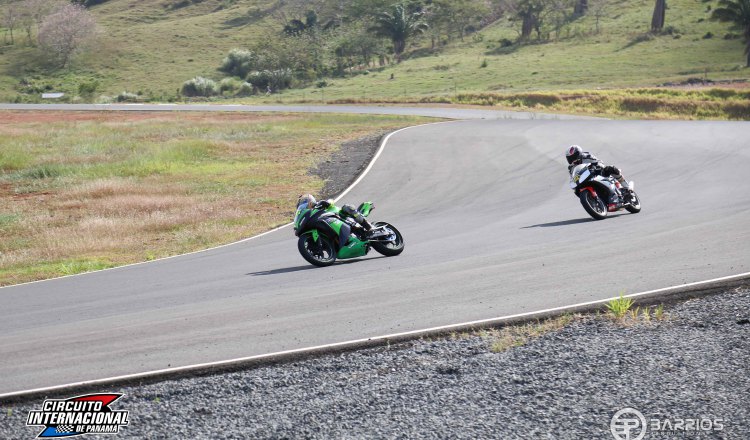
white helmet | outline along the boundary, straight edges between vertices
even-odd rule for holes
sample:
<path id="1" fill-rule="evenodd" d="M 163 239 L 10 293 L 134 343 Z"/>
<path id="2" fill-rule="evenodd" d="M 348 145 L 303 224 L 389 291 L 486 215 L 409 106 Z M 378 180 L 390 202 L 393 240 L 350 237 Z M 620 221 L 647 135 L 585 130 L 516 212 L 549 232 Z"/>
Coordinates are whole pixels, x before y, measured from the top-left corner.
<path id="1" fill-rule="evenodd" d="M 317 202 L 315 198 L 310 194 L 306 194 L 300 196 L 297 203 L 297 209 L 311 209 L 315 206 Z"/>

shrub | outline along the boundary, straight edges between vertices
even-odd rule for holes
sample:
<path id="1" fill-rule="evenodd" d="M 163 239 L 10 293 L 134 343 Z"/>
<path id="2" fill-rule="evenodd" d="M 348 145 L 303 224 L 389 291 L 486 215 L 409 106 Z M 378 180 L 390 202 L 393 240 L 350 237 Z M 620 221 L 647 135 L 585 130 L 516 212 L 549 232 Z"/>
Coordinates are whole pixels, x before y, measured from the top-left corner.
<path id="1" fill-rule="evenodd" d="M 281 69 L 277 70 L 267 70 L 251 72 L 246 80 L 259 89 L 264 90 L 269 88 L 274 91 L 290 88 L 292 79 L 292 73 L 290 69 Z"/>
<path id="2" fill-rule="evenodd" d="M 119 102 L 138 102 L 141 98 L 136 94 L 125 91 L 123 91 L 116 97 L 116 101 Z"/>
<path id="3" fill-rule="evenodd" d="M 234 78 L 225 78 L 220 81 L 219 86 L 219 92 L 223 94 L 226 92 L 229 92 L 229 94 L 235 94 L 240 87 L 242 83 Z"/>
<path id="4" fill-rule="evenodd" d="M 255 93 L 255 90 L 252 84 L 248 82 L 242 82 L 242 84 L 240 85 L 236 94 L 238 96 L 249 96 Z"/>
<path id="5" fill-rule="evenodd" d="M 713 33 L 709 31 L 701 38 L 706 39 L 710 39 L 714 37 Z"/>
<path id="6" fill-rule="evenodd" d="M 219 91 L 217 84 L 212 80 L 198 76 L 183 83 L 181 90 L 182 95 L 190 97 L 200 96 L 207 97 L 217 95 Z"/>
<path id="7" fill-rule="evenodd" d="M 113 102 L 114 100 L 111 96 L 105 95 L 101 95 L 97 98 L 96 103 L 101 104 L 109 104 Z"/>
<path id="8" fill-rule="evenodd" d="M 79 94 L 85 96 L 90 96 L 94 94 L 99 86 L 99 82 L 96 80 L 89 80 L 91 81 L 86 81 L 79 84 L 78 89 Z"/>
<path id="9" fill-rule="evenodd" d="M 242 78 L 246 77 L 250 71 L 259 70 L 259 57 L 256 53 L 252 51 L 234 48 L 236 49 L 231 49 L 226 58 L 225 57 L 219 70 L 228 74 Z"/>

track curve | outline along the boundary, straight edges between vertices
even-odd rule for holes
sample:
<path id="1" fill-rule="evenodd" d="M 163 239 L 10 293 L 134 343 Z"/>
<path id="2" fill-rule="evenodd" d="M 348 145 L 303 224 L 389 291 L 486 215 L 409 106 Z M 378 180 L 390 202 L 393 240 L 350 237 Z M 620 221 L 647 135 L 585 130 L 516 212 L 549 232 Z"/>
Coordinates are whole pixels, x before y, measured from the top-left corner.
<path id="1" fill-rule="evenodd" d="M 393 136 L 369 174 L 343 198 L 342 202 L 376 201 L 372 219 L 392 222 L 405 234 L 406 250 L 400 257 L 384 258 L 377 255 L 319 270 L 308 265 L 296 252 L 295 239 L 289 227 L 252 240 L 212 250 L 151 263 L 73 277 L 0 289 L 4 318 L 0 326 L 0 393 L 285 350 L 531 311 L 610 297 L 622 291 L 636 292 L 750 271 L 750 187 L 748 183 L 750 126 L 746 123 L 704 122 L 485 120 L 428 125 L 405 130 Z M 623 169 L 626 177 L 635 181 L 644 206 L 642 213 L 616 215 L 602 222 L 591 221 L 568 189 L 562 150 L 568 143 L 577 143 Z"/>

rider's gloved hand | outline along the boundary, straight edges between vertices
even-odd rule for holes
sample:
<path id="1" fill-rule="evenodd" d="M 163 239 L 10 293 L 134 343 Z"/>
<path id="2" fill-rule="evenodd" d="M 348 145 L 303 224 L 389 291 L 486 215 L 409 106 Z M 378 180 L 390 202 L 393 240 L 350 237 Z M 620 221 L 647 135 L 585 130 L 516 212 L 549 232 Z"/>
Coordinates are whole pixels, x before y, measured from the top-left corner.
<path id="1" fill-rule="evenodd" d="M 326 209 L 330 207 L 331 203 L 327 200 L 320 200 L 317 205 L 321 207 Z"/>

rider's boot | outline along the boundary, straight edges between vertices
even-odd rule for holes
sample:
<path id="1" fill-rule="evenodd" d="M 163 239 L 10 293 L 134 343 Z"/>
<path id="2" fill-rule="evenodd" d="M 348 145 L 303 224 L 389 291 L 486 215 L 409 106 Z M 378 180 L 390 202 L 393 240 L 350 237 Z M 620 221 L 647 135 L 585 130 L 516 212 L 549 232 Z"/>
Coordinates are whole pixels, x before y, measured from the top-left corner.
<path id="1" fill-rule="evenodd" d="M 617 179 L 620 184 L 625 191 L 628 192 L 630 191 L 630 187 L 629 182 L 626 181 L 622 175 L 620 175 Z"/>

